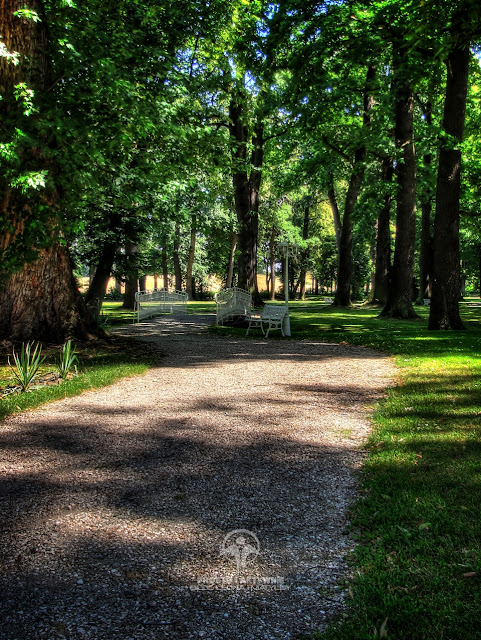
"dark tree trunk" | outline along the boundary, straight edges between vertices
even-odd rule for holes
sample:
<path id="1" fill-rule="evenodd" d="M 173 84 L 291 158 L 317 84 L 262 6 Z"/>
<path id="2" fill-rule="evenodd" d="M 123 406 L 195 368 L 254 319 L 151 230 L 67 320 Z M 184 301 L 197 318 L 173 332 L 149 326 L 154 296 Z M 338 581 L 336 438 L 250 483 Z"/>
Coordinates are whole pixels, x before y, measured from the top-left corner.
<path id="1" fill-rule="evenodd" d="M 168 265 L 167 252 L 165 246 L 165 242 L 162 248 L 162 262 L 163 284 L 163 288 L 167 290 L 169 288 L 168 277 Z"/>
<path id="2" fill-rule="evenodd" d="M 234 230 L 232 233 L 230 253 L 229 256 L 228 269 L 226 283 L 226 288 L 230 288 L 232 287 L 234 271 L 235 254 L 237 246 L 237 234 Z"/>
<path id="3" fill-rule="evenodd" d="M 68 250 L 62 241 L 62 225 L 58 192 L 53 186 L 37 192 L 31 191 L 27 194 L 10 186 L 5 168 L 0 175 L 0 339 L 23 340 L 42 340 L 52 342 L 61 342 L 69 337 L 85 338 L 95 327 L 87 313 L 74 279 Z M 48 171 L 49 176 L 55 176 L 55 168 L 51 160 L 47 160 L 45 134 L 39 127 L 40 121 L 35 115 L 25 116 L 23 101 L 14 99 L 15 86 L 21 83 L 34 92 L 34 104 L 40 110 L 48 108 L 46 102 L 51 81 L 48 47 L 47 23 L 41 1 L 31 0 L 27 7 L 37 13 L 40 19 L 36 21 L 19 17 L 13 14 L 25 7 L 25 2 L 18 0 L 4 0 L 0 5 L 0 19 L 2 43 L 8 51 L 18 53 L 19 62 L 16 66 L 7 58 L 0 55 L 0 119 L 3 129 L 3 141 L 15 138 L 17 128 L 27 134 L 19 139 L 22 148 L 18 149 L 21 165 L 15 170 Z M 36 141 L 28 148 L 28 139 Z"/>
<path id="4" fill-rule="evenodd" d="M 431 234 L 431 224 L 432 204 L 431 199 L 421 203 L 421 239 L 419 265 L 420 271 L 420 279 L 419 294 L 416 303 L 423 304 L 424 299 L 430 299 L 432 292 L 432 283 L 431 278 L 433 270 L 433 242 Z"/>
<path id="5" fill-rule="evenodd" d="M 416 301 L 417 304 L 423 304 L 423 300 L 431 298 L 432 285 L 431 281 L 433 265 L 433 247 L 431 231 L 431 219 L 433 194 L 431 188 L 427 187 L 421 195 L 421 233 L 419 263 L 420 276 L 419 289 L 419 294 Z M 426 176 L 425 184 L 430 184 L 430 178 L 432 162 L 432 153 L 426 153 L 423 158 L 423 166 Z M 432 126 L 432 104 L 428 101 L 423 111 L 428 126 Z"/>
<path id="6" fill-rule="evenodd" d="M 478 291 L 480 296 L 481 296 L 481 246 L 480 244 L 478 248 L 479 256 L 479 287 Z"/>
<path id="7" fill-rule="evenodd" d="M 36 340 L 55 343 L 59 343 L 70 337 L 81 339 L 87 338 L 90 332 L 98 333 L 98 328 L 87 313 L 82 299 L 77 289 L 67 248 L 63 245 L 55 244 L 39 252 L 37 260 L 26 264 L 22 269 L 11 276 L 0 290 L 0 337 L 16 341 Z"/>
<path id="8" fill-rule="evenodd" d="M 193 280 L 193 267 L 195 255 L 196 236 L 197 228 L 196 230 L 197 223 L 197 219 L 195 215 L 193 215 L 191 225 L 191 237 L 188 258 L 187 264 L 186 279 L 186 290 L 190 300 L 195 299 L 195 294 Z"/>
<path id="9" fill-rule="evenodd" d="M 276 262 L 275 243 L 276 235 L 277 231 L 274 225 L 271 230 L 269 241 L 269 259 L 270 281 L 270 287 L 269 296 L 271 301 L 275 301 L 276 287 L 276 270 L 275 266 Z"/>
<path id="10" fill-rule="evenodd" d="M 347 307 L 351 306 L 351 291 L 353 264 L 352 250 L 353 232 L 353 224 L 352 217 L 357 199 L 362 183 L 365 171 L 363 162 L 365 157 L 365 147 L 356 151 L 356 157 L 347 192 L 343 216 L 339 249 L 338 264 L 338 283 L 334 301 L 334 305 Z"/>
<path id="11" fill-rule="evenodd" d="M 135 307 L 135 295 L 138 291 L 138 277 L 137 254 L 138 249 L 136 244 L 132 243 L 128 243 L 125 248 L 127 265 L 127 274 L 125 284 L 124 299 L 122 308 L 133 310 Z"/>
<path id="12" fill-rule="evenodd" d="M 339 209 L 335 192 L 334 183 L 333 177 L 331 172 L 329 172 L 328 197 L 333 218 L 336 240 L 338 254 L 340 251 L 341 236 L 342 224 Z"/>
<path id="13" fill-rule="evenodd" d="M 434 273 L 429 322 L 428 327 L 435 330 L 444 329 L 460 330 L 465 328 L 461 320 L 459 312 L 460 277 L 459 226 L 459 206 L 461 167 L 461 152 L 459 148 L 453 148 L 453 139 L 461 143 L 463 138 L 470 54 L 469 44 L 461 48 L 452 48 L 447 60 L 447 75 L 443 122 L 445 138 L 440 149 L 436 196 L 436 208 L 434 224 Z"/>
<path id="14" fill-rule="evenodd" d="M 309 256 L 309 249 L 307 248 L 301 251 L 300 256 L 300 265 L 301 263 L 300 271 L 299 286 L 300 286 L 299 293 L 300 300 L 305 300 L 306 286 L 307 264 Z M 304 206 L 303 228 L 302 237 L 304 241 L 308 241 L 309 235 L 310 209 L 310 198 L 308 198 Z"/>
<path id="15" fill-rule="evenodd" d="M 139 278 L 139 290 L 142 291 L 146 291 L 147 289 L 147 275 L 144 275 Z"/>
<path id="16" fill-rule="evenodd" d="M 400 155 L 396 168 L 396 174 L 398 187 L 397 196 L 395 249 L 388 300 L 386 305 L 381 314 L 382 317 L 405 319 L 418 317 L 412 306 L 413 292 L 414 260 L 416 220 L 416 163 L 413 127 L 414 101 L 412 88 L 405 82 L 397 78 L 394 83 L 395 95 L 395 143 Z M 403 65 L 407 56 L 406 52 L 396 51 L 395 56 L 395 74 L 405 72 Z"/>
<path id="17" fill-rule="evenodd" d="M 335 306 L 351 307 L 351 290 L 353 267 L 352 247 L 353 235 L 353 222 L 352 218 L 355 206 L 363 181 L 365 170 L 366 147 L 362 145 L 355 151 L 354 164 L 350 179 L 345 202 L 339 246 L 338 281 L 334 302 Z M 374 103 L 371 94 L 371 85 L 376 73 L 376 68 L 370 65 L 367 71 L 365 88 L 363 94 L 364 98 L 363 111 L 363 125 L 366 129 L 370 124 L 370 111 Z"/>
<path id="18" fill-rule="evenodd" d="M 250 173 L 248 174 L 246 166 L 247 160 L 247 142 L 248 132 L 243 111 L 242 101 L 231 101 L 229 108 L 229 130 L 230 134 L 233 164 L 233 182 L 235 207 L 239 226 L 238 233 L 239 258 L 238 269 L 238 287 L 251 291 L 254 306 L 262 306 L 263 302 L 259 294 L 257 283 L 257 258 L 259 193 L 261 182 L 264 147 L 263 134 L 263 124 L 261 120 L 257 121 L 254 130 Z"/>
<path id="19" fill-rule="evenodd" d="M 98 264 L 88 290 L 85 297 L 86 305 L 96 300 L 101 305 L 106 292 L 116 254 L 117 246 L 110 243 L 105 243 L 102 249 Z"/>
<path id="20" fill-rule="evenodd" d="M 177 223 L 175 227 L 173 250 L 174 277 L 175 279 L 175 291 L 182 291 L 182 276 L 180 264 L 179 248 L 180 246 L 180 225 Z"/>
<path id="21" fill-rule="evenodd" d="M 385 193 L 382 206 L 378 216 L 377 225 L 374 278 L 373 287 L 370 298 L 369 303 L 376 305 L 385 305 L 388 299 L 390 263 L 391 257 L 390 220 L 391 203 L 392 199 L 391 190 L 391 184 L 393 176 L 393 163 L 392 158 L 385 158 L 382 163 L 382 177 L 385 188 Z"/>

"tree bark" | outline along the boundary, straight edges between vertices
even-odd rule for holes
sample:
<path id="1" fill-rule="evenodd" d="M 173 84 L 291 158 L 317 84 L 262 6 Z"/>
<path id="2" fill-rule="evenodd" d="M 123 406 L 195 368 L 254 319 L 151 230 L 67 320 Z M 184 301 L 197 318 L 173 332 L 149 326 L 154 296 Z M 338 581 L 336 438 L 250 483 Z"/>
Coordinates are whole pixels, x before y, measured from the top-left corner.
<path id="1" fill-rule="evenodd" d="M 392 158 L 385 158 L 382 163 L 382 179 L 385 186 L 385 192 L 381 209 L 378 216 L 377 225 L 374 279 L 369 304 L 378 305 L 384 305 L 387 303 L 389 288 L 389 278 L 391 255 L 390 215 L 392 198 L 391 191 L 391 184 L 393 176 L 393 162 Z"/>
<path id="2" fill-rule="evenodd" d="M 177 223 L 175 227 L 173 249 L 174 279 L 175 277 L 175 291 L 182 291 L 182 275 L 181 271 L 179 251 L 180 243 L 180 225 Z"/>
<path id="3" fill-rule="evenodd" d="M 309 256 L 309 248 L 301 249 L 300 256 L 300 261 L 299 296 L 301 300 L 305 300 L 307 267 L 307 263 Z M 307 241 L 309 237 L 310 205 L 311 200 L 308 196 L 304 206 L 303 228 L 302 235 L 302 240 Z"/>
<path id="4" fill-rule="evenodd" d="M 191 225 L 191 237 L 188 258 L 187 264 L 186 279 L 186 290 L 190 300 L 193 300 L 195 295 L 193 284 L 193 278 L 192 274 L 195 255 L 196 236 L 197 228 L 196 230 L 197 223 L 197 219 L 195 215 L 193 215 Z"/>
<path id="5" fill-rule="evenodd" d="M 128 243 L 125 248 L 127 264 L 127 274 L 125 284 L 124 299 L 122 307 L 125 309 L 133 310 L 135 307 L 135 295 L 138 291 L 138 277 L 137 254 L 138 249 L 136 244 L 132 243 Z"/>
<path id="6" fill-rule="evenodd" d="M 168 266 L 167 253 L 166 248 L 164 242 L 164 246 L 162 248 L 162 262 L 163 284 L 163 288 L 167 290 L 168 290 L 169 286 L 168 279 Z"/>
<path id="7" fill-rule="evenodd" d="M 250 174 L 247 170 L 247 155 L 248 129 L 245 122 L 245 116 L 241 97 L 237 100 L 232 100 L 229 107 L 229 130 L 231 141 L 231 149 L 233 164 L 233 175 L 234 199 L 239 227 L 238 232 L 239 259 L 238 270 L 238 287 L 251 291 L 254 306 L 260 306 L 264 304 L 259 294 L 257 283 L 258 214 L 259 200 L 259 192 L 261 183 L 264 148 L 263 131 L 263 123 L 259 117 L 255 125 L 252 141 L 253 145 Z"/>
<path id="8" fill-rule="evenodd" d="M 95 300 L 98 300 L 100 306 L 105 295 L 112 270 L 117 248 L 118 247 L 114 244 L 108 242 L 103 245 L 101 254 L 92 280 L 85 296 L 85 301 L 87 305 Z"/>
<path id="9" fill-rule="evenodd" d="M 333 176 L 331 172 L 329 172 L 328 197 L 333 218 L 336 240 L 337 250 L 339 254 L 340 251 L 341 237 L 342 223 L 336 196 L 335 192 Z"/>
<path id="10" fill-rule="evenodd" d="M 431 231 L 431 219 L 433 194 L 428 186 L 421 195 L 421 238 L 420 243 L 419 266 L 420 273 L 419 292 L 416 303 L 422 305 L 424 299 L 431 298 L 432 285 L 431 281 L 433 265 L 433 247 Z M 426 153 L 423 157 L 423 166 L 428 184 L 431 171 L 432 157 L 432 153 Z M 428 126 L 432 126 L 432 104 L 428 101 L 423 111 Z"/>
<path id="11" fill-rule="evenodd" d="M 270 300 L 273 301 L 275 300 L 276 290 L 276 270 L 275 266 L 276 262 L 275 242 L 277 230 L 273 224 L 271 231 L 269 242 L 269 257 L 270 279 Z"/>
<path id="12" fill-rule="evenodd" d="M 432 330 L 447 329 L 461 330 L 465 328 L 461 320 L 459 312 L 460 278 L 459 225 L 459 207 L 461 168 L 461 152 L 459 148 L 453 148 L 453 139 L 461 143 L 463 138 L 470 54 L 469 43 L 462 47 L 454 47 L 450 52 L 446 61 L 447 75 L 443 122 L 445 137 L 440 148 L 436 195 L 436 209 L 434 223 L 434 275 L 428 328 Z"/>
<path id="13" fill-rule="evenodd" d="M 365 170 L 365 164 L 366 148 L 364 144 L 355 151 L 354 164 L 350 179 L 345 202 L 339 246 L 338 275 L 338 283 L 333 305 L 347 307 L 351 306 L 351 290 L 353 266 L 352 248 L 353 234 L 353 215 L 355 206 L 363 181 Z M 370 123 L 370 111 L 374 103 L 370 94 L 371 84 L 375 76 L 376 68 L 370 65 L 367 71 L 366 82 L 364 90 L 363 119 L 363 126 L 367 128 Z"/>
<path id="14" fill-rule="evenodd" d="M 27 7 L 38 14 L 40 20 L 24 19 L 13 14 L 26 6 L 21 0 L 4 0 L 0 5 L 0 23 L 2 30 L 2 43 L 8 52 L 18 52 L 18 64 L 14 65 L 6 56 L 0 56 L 0 123 L 13 140 L 16 129 L 26 134 L 21 140 L 22 148 L 17 150 L 20 163 L 15 169 L 21 174 L 26 171 L 47 173 L 48 186 L 36 192 L 31 190 L 26 194 L 11 185 L 6 170 L 0 176 L 0 339 L 63 342 L 67 337 L 86 338 L 95 327 L 88 315 L 73 275 L 68 249 L 62 241 L 62 224 L 58 192 L 53 182 L 56 171 L 52 161 L 47 159 L 45 134 L 41 129 L 42 124 L 36 115 L 25 116 L 23 101 L 15 98 L 15 87 L 22 82 L 34 93 L 35 106 L 40 110 L 47 109 L 48 89 L 51 85 L 50 62 L 48 56 L 48 32 L 42 2 L 31 0 Z M 27 146 L 29 139 L 35 140 L 31 147 Z"/>
<path id="15" fill-rule="evenodd" d="M 397 163 L 396 170 L 398 189 L 397 195 L 395 247 L 388 300 L 381 314 L 382 317 L 405 319 L 418 317 L 412 306 L 413 290 L 414 261 L 416 218 L 416 163 L 413 126 L 414 100 L 412 88 L 407 82 L 398 78 L 394 81 L 395 97 L 395 142 L 400 156 Z M 394 73 L 405 74 L 405 66 L 408 53 L 403 50 L 395 50 L 395 56 Z"/>
<path id="16" fill-rule="evenodd" d="M 237 246 L 237 234 L 235 230 L 232 233 L 230 253 L 229 256 L 228 269 L 226 283 L 226 288 L 231 288 L 233 283 L 234 267 L 235 258 L 235 254 Z"/>

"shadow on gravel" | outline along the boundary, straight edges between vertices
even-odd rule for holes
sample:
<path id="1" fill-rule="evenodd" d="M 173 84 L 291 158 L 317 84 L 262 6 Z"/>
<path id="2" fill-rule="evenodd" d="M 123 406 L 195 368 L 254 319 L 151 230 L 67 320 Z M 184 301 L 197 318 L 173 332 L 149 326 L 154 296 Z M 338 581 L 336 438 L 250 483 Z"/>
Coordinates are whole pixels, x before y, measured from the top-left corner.
<path id="1" fill-rule="evenodd" d="M 178 638 L 199 637 L 262 638 L 262 619 L 293 608 L 301 582 L 305 589 L 311 568 L 293 563 L 293 554 L 299 560 L 295 539 L 302 539 L 308 553 L 314 545 L 319 549 L 313 576 L 317 589 L 321 581 L 336 603 L 340 595 L 331 575 L 340 560 L 338 552 L 332 557 L 324 551 L 338 525 L 338 509 L 346 505 L 332 501 L 334 467 L 343 468 L 349 477 L 349 456 L 340 448 L 314 446 L 285 437 L 264 434 L 245 446 L 205 446 L 201 438 L 176 437 L 176 429 L 185 431 L 185 422 L 169 420 L 139 434 L 129 450 L 128 434 L 103 431 L 102 426 L 87 428 L 78 436 L 69 435 L 70 423 L 54 425 L 39 421 L 12 439 L 1 437 L 0 446 L 20 461 L 41 452 L 46 464 L 36 473 L 4 473 L 0 481 L 0 503 L 2 515 L 0 634 L 3 640 L 45 638 Z M 219 555 L 219 546 L 227 532 L 236 528 L 255 531 L 263 548 L 254 568 L 260 578 L 281 576 L 289 589 L 272 593 L 250 589 L 240 594 L 228 586 L 199 591 L 199 584 L 208 577 L 232 574 L 233 565 Z M 287 616 L 276 637 L 286 638 L 307 623 L 297 612 L 294 618 Z M 329 614 L 308 609 L 303 614 L 320 625 Z M 343 503 L 351 499 L 349 480 L 341 494 Z M 128 454 L 117 455 L 116 444 L 127 450 Z M 207 628 L 211 635 L 190 635 Z M 100 472 L 101 480 L 90 480 Z"/>
<path id="2" fill-rule="evenodd" d="M 53 419 L 33 415 L 0 433 L 0 446 L 4 454 L 0 484 L 1 534 L 0 565 L 0 639 L 5 640 L 86 640 L 203 639 L 208 640 L 290 640 L 321 627 L 341 609 L 343 594 L 337 580 L 349 572 L 343 560 L 353 544 L 345 532 L 348 505 L 356 496 L 352 464 L 359 461 L 355 440 L 334 438 L 334 444 L 318 444 L 314 433 L 296 428 L 294 396 L 304 404 L 306 395 L 314 401 L 311 413 L 304 408 L 306 425 L 311 419 L 329 429 L 341 428 L 348 412 L 371 400 L 379 390 L 345 383 L 339 391 L 327 380 L 309 384 L 283 384 L 282 393 L 270 398 L 261 390 L 251 389 L 245 404 L 237 403 L 237 388 L 226 398 L 187 397 L 178 415 L 147 414 L 144 406 L 110 406 L 93 399 L 90 403 L 69 401 L 69 410 L 78 411 L 82 422 L 57 412 Z M 169 355 L 155 373 L 161 386 L 163 369 L 247 361 L 299 363 L 348 358 L 369 360 L 377 356 L 366 349 L 323 344 L 317 353 L 313 341 L 225 339 L 208 335 L 196 320 L 191 327 L 163 320 L 124 330 Z M 219 553 L 225 535 L 237 528 L 255 532 L 260 542 L 260 553 L 237 574 L 233 558 Z M 334 395 L 340 408 L 336 424 L 317 422 L 317 406 L 328 406 Z M 249 577 L 254 580 L 250 587 L 231 580 Z"/>

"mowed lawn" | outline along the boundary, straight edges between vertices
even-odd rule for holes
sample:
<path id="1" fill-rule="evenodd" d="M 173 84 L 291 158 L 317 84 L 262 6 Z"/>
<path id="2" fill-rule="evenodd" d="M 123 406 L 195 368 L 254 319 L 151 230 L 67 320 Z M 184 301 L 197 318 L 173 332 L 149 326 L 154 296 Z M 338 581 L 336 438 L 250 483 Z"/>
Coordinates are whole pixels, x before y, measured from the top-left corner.
<path id="1" fill-rule="evenodd" d="M 432 332 L 427 330 L 428 308 L 416 308 L 422 319 L 404 322 L 376 320 L 377 310 L 361 307 L 348 311 L 299 302 L 292 305 L 292 328 L 295 336 L 317 337 L 370 346 L 395 356 L 399 371 L 399 382 L 376 409 L 374 431 L 368 446 L 370 453 L 362 473 L 363 497 L 353 510 L 352 533 L 360 543 L 354 558 L 355 579 L 348 587 L 349 616 L 336 628 L 332 628 L 324 637 L 342 639 L 383 637 L 414 639 L 473 639 L 481 637 L 479 622 L 481 607 L 481 311 L 479 298 L 461 303 L 461 310 L 468 332 Z"/>

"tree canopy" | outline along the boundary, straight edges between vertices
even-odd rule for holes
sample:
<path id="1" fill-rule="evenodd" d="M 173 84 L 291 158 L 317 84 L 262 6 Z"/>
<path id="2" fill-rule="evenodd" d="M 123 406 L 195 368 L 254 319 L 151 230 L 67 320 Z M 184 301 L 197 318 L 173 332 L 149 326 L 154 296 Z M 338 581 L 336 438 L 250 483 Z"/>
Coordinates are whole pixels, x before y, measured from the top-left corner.
<path id="1" fill-rule="evenodd" d="M 291 294 L 305 296 L 307 271 L 315 278 L 317 290 L 336 288 L 335 304 L 348 306 L 370 288 L 369 301 L 391 317 L 415 317 L 414 303 L 431 297 L 430 329 L 463 329 L 457 304 L 465 286 L 479 287 L 481 254 L 479 173 L 479 50 L 481 13 L 475 0 L 454 0 L 446 2 L 403 0 L 280 1 L 252 0 L 123 0 L 115 2 L 60 0 L 7 0 L 0 6 L 0 203 L 0 338 L 60 341 L 70 335 L 85 337 L 97 330 L 91 302 L 103 299 L 110 274 L 125 282 L 131 296 L 144 274 L 175 275 L 175 287 L 187 286 L 191 295 L 208 286 L 207 275 L 215 274 L 220 281 L 250 289 L 259 305 L 258 273 L 263 273 L 271 297 L 279 261 L 275 244 L 283 238 L 300 243 L 301 253 L 291 275 Z M 95 273 L 85 299 L 79 293 L 74 273 Z"/>

